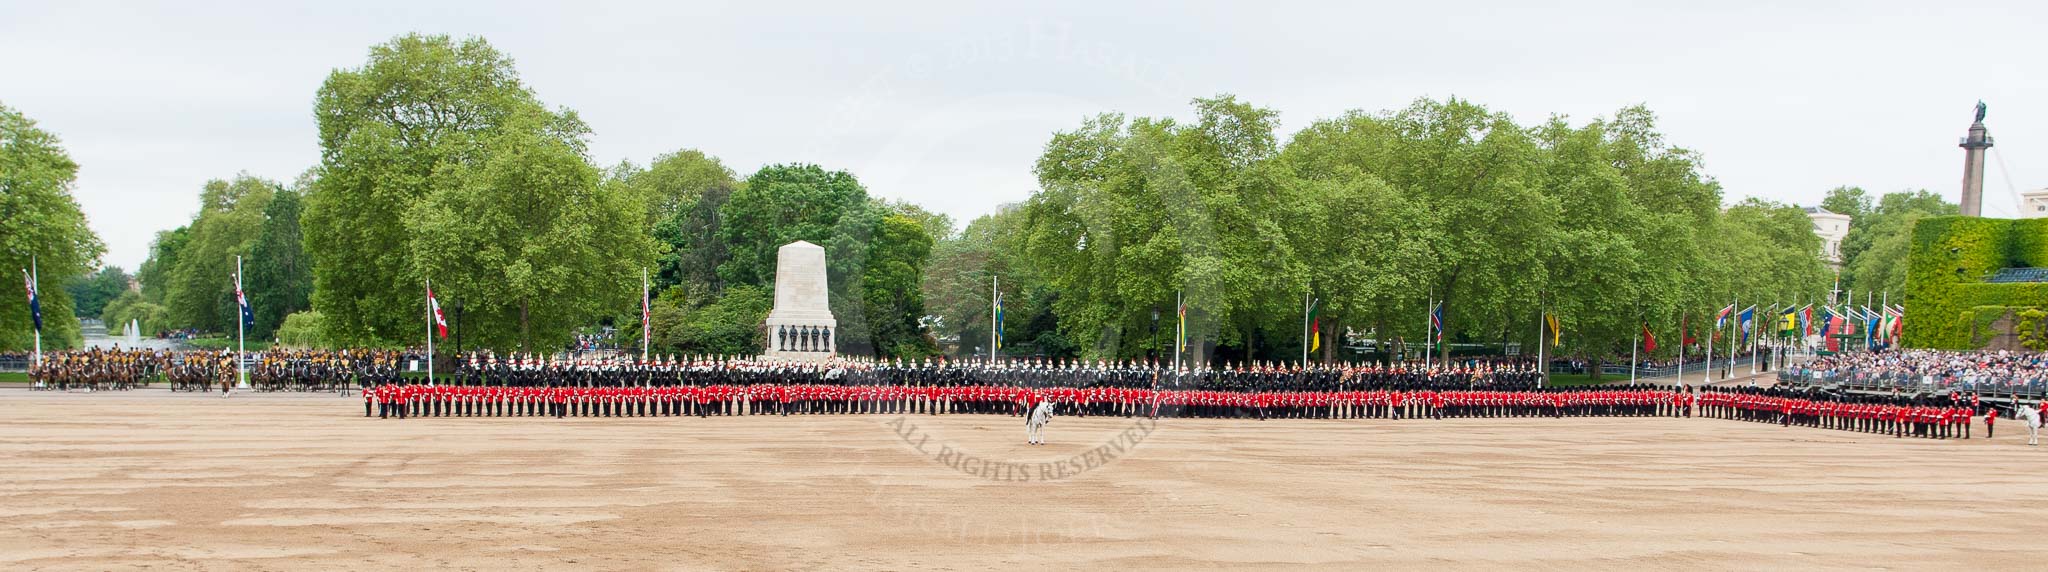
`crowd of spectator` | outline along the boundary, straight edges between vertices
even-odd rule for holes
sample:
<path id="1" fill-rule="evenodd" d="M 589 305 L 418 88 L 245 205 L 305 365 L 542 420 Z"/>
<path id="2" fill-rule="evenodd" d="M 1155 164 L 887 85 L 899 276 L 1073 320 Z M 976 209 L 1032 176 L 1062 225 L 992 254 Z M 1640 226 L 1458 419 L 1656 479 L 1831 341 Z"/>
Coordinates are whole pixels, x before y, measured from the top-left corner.
<path id="1" fill-rule="evenodd" d="M 1783 377 L 1792 381 L 1811 383 L 1839 383 L 1858 388 L 1894 388 L 1906 391 L 1934 391 L 1949 390 L 1990 394 L 2009 393 L 2040 396 L 2048 386 L 2048 354 L 2000 351 L 1881 350 L 1876 352 L 1840 354 L 1824 357 L 1784 370 Z"/>

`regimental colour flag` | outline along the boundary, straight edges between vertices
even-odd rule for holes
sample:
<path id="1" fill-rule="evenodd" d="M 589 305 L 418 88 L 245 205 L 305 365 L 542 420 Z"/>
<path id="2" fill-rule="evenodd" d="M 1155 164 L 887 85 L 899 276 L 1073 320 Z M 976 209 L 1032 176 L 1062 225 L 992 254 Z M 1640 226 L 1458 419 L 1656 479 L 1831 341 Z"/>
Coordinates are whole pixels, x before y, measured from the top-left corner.
<path id="1" fill-rule="evenodd" d="M 40 333 L 42 325 L 40 314 L 40 307 L 39 294 L 36 283 L 31 274 L 27 269 L 23 269 L 25 281 L 25 286 L 29 305 L 35 330 Z"/>
<path id="2" fill-rule="evenodd" d="M 428 286 L 426 291 L 432 319 L 437 330 L 438 337 L 445 339 L 448 334 L 448 326 L 436 297 L 430 286 Z"/>

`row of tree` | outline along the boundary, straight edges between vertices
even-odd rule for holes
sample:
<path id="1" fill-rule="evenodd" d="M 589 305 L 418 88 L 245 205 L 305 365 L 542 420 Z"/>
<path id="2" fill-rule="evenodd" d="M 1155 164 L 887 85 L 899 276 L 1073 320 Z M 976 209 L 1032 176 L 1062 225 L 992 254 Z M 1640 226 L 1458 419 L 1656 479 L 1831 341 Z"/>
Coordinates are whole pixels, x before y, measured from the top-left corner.
<path id="1" fill-rule="evenodd" d="M 1306 296 L 1319 300 L 1321 359 L 1338 359 L 1344 331 L 1385 348 L 1424 341 L 1431 304 L 1440 304 L 1449 343 L 1522 344 L 1533 353 L 1544 312 L 1559 320 L 1563 353 L 1593 360 L 1624 354 L 1640 332 L 1674 337 L 1683 323 L 1702 341 L 1713 312 L 1737 298 L 1762 304 L 1817 300 L 1829 288 L 1818 239 L 1801 209 L 1754 199 L 1723 208 L 1721 187 L 1701 172 L 1696 153 L 1665 143 L 1650 112 L 1638 107 L 1576 126 L 1559 116 L 1527 127 L 1471 101 L 1423 99 L 1404 109 L 1318 120 L 1283 142 L 1274 111 L 1228 97 L 1195 100 L 1192 121 L 1105 114 L 1054 136 L 1035 167 L 1042 188 L 1026 202 L 971 222 L 961 236 L 942 242 L 925 283 L 928 298 L 944 318 L 939 328 L 966 353 L 986 345 L 991 276 L 1001 275 L 1007 339 L 1036 344 L 1026 351 L 1117 359 L 1172 355 L 1179 323 L 1177 299 L 1185 299 L 1192 360 L 1292 360 L 1302 357 Z"/>

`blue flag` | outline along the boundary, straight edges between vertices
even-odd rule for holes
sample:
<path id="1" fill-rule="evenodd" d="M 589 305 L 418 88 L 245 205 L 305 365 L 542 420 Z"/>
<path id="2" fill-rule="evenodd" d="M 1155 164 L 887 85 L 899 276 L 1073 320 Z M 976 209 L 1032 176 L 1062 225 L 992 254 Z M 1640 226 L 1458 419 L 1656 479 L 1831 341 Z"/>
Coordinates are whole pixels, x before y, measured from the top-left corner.
<path id="1" fill-rule="evenodd" d="M 237 275 L 236 284 L 236 294 L 240 317 L 245 328 L 253 328 L 254 322 L 252 309 L 242 289 L 240 277 Z"/>
<path id="2" fill-rule="evenodd" d="M 42 325 L 40 314 L 39 294 L 34 280 L 31 274 L 24 268 L 25 285 L 28 298 L 28 302 L 31 312 L 35 330 L 40 333 Z"/>
<path id="3" fill-rule="evenodd" d="M 1754 307 L 1742 311 L 1738 316 L 1742 337 L 1741 343 L 1746 343 L 1753 330 Z"/>
<path id="4" fill-rule="evenodd" d="M 995 330 L 995 345 L 996 349 L 1001 349 L 1003 345 L 1003 322 L 1004 318 L 1003 297 L 999 292 L 994 300 Z"/>

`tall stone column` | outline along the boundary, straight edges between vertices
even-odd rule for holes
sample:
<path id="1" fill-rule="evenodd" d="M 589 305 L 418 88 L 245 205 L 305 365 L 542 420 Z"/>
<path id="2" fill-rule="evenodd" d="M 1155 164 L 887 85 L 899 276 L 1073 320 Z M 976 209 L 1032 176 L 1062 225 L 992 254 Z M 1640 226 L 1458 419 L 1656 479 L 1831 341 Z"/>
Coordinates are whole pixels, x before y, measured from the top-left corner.
<path id="1" fill-rule="evenodd" d="M 1960 204 L 1960 215 L 1975 217 L 1982 216 L 1982 190 L 1986 151 L 1993 146 L 1993 138 L 1989 136 L 1983 121 L 1987 107 L 1981 102 L 1977 106 L 1976 118 L 1958 145 L 1966 151 L 1965 166 Z"/>

